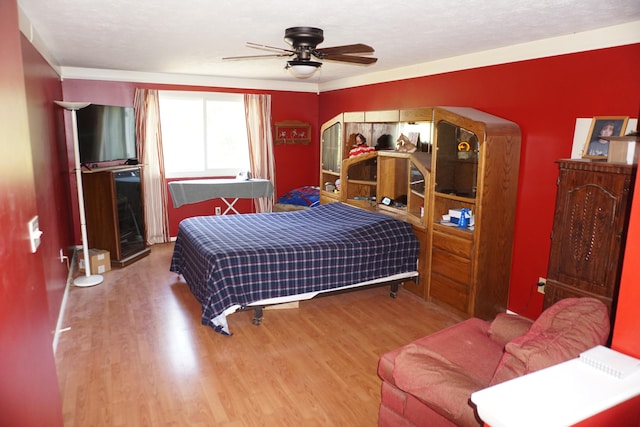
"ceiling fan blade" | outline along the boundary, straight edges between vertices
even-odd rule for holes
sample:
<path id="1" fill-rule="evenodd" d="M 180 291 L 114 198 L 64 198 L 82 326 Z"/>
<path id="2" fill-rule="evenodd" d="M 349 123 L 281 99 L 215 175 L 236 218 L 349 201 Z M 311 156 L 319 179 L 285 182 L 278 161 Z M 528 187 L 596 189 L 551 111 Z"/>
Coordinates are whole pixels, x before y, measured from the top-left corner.
<path id="1" fill-rule="evenodd" d="M 295 57 L 293 62 L 297 62 L 303 65 L 307 64 L 319 67 L 321 63 L 313 61 L 313 57 L 322 60 L 336 61 L 357 64 L 372 64 L 377 62 L 377 58 L 365 56 L 357 56 L 361 54 L 365 55 L 374 53 L 373 47 L 361 43 L 321 48 L 315 47 L 324 40 L 323 32 L 320 28 L 306 27 L 292 27 L 285 30 L 285 41 L 292 46 L 293 49 L 282 48 L 250 42 L 246 43 L 247 47 L 264 50 L 272 52 L 271 54 L 263 55 L 254 55 L 227 57 L 221 58 L 224 60 L 231 60 L 254 59 L 274 57 Z"/>
<path id="2" fill-rule="evenodd" d="M 223 57 L 222 60 L 233 60 L 254 59 L 266 58 L 285 57 L 289 57 L 293 55 L 292 53 L 282 53 L 280 54 L 256 55 L 241 56 L 227 57 Z"/>
<path id="3" fill-rule="evenodd" d="M 327 54 L 322 57 L 322 59 L 327 60 L 333 61 L 346 62 L 360 64 L 372 64 L 377 62 L 377 58 L 369 57 L 365 57 L 349 55 L 339 54 Z"/>
<path id="4" fill-rule="evenodd" d="M 370 46 L 363 44 L 350 44 L 352 45 L 347 45 L 331 47 L 323 48 L 316 49 L 316 51 L 322 55 L 337 54 L 358 54 L 373 53 L 374 49 Z"/>
<path id="5" fill-rule="evenodd" d="M 245 44 L 249 47 L 257 49 L 269 50 L 280 51 L 288 52 L 292 54 L 296 52 L 294 50 L 276 47 L 249 42 Z"/>

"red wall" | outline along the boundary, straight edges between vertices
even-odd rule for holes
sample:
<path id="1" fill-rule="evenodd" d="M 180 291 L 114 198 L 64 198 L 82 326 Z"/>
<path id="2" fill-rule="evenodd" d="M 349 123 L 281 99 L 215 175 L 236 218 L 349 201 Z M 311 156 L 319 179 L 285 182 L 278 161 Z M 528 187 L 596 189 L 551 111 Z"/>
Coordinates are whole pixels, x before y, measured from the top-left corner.
<path id="1" fill-rule="evenodd" d="M 529 317 L 537 317 L 542 310 L 543 296 L 535 291 L 538 277 L 546 277 L 555 199 L 557 174 L 556 159 L 570 156 L 576 119 L 602 115 L 620 115 L 638 117 L 640 85 L 637 59 L 640 55 L 640 44 L 633 45 L 493 66 L 321 93 L 320 99 L 320 124 L 343 111 L 407 108 L 423 106 L 469 106 L 513 121 L 519 125 L 523 136 L 515 235 L 509 303 L 509 309 Z"/>
<path id="2" fill-rule="evenodd" d="M 624 402 L 583 421 L 577 423 L 572 427 L 636 427 L 640 426 L 640 396 L 637 396 Z"/>
<path id="3" fill-rule="evenodd" d="M 40 228 L 44 231 L 40 250 L 44 255 L 45 280 L 49 309 L 51 330 L 55 330 L 59 312 L 65 290 L 68 273 L 67 262 L 60 260 L 60 249 L 70 259 L 73 252 L 72 230 L 74 226 L 68 189 L 71 176 L 67 168 L 66 160 L 67 156 L 63 131 L 63 118 L 64 110 L 54 104 L 53 100 L 63 99 L 59 77 L 34 48 L 23 36 L 22 41 L 22 49 L 32 150 L 36 197 Z"/>
<path id="4" fill-rule="evenodd" d="M 632 207 L 621 281 L 618 306 L 612 343 L 612 348 L 640 359 L 640 317 L 638 310 L 640 306 L 640 261 L 640 214 L 640 178 L 637 177 Z"/>
<path id="5" fill-rule="evenodd" d="M 319 138 L 318 115 L 318 95 L 311 93 L 279 91 L 236 90 L 223 88 L 168 85 L 140 84 L 121 82 L 77 80 L 69 79 L 63 81 L 64 99 L 68 101 L 87 101 L 100 104 L 126 106 L 133 106 L 135 88 L 139 87 L 169 90 L 186 90 L 254 93 L 270 93 L 272 100 L 272 124 L 287 120 L 298 120 L 311 124 L 312 142 L 307 145 L 298 144 L 292 145 L 275 145 L 274 150 L 276 166 L 276 193 L 277 197 L 294 188 L 305 185 L 317 185 L 319 173 Z M 185 218 L 198 215 L 212 215 L 217 205 L 225 210 L 226 206 L 220 199 L 176 208 L 169 203 L 170 232 L 172 236 L 176 235 L 179 222 Z M 237 205 L 238 211 L 244 213 L 255 211 L 251 200 L 240 200 Z M 68 141 L 72 140 L 70 124 L 67 124 Z M 80 232 L 78 224 L 75 236 L 78 243 L 80 242 Z M 73 168 L 72 151 L 69 155 L 69 169 Z M 72 189 L 75 198 L 75 185 Z"/>
<path id="6" fill-rule="evenodd" d="M 18 12 L 16 0 L 0 1 L 0 57 L 3 61 L 0 69 L 0 161 L 2 176 L 0 183 L 0 228 L 3 234 L 0 243 L 1 262 L 0 279 L 0 426 L 62 426 L 61 401 L 57 381 L 52 346 L 52 338 L 46 291 L 45 258 L 44 248 L 32 254 L 27 237 L 27 222 L 36 215 L 45 216 L 48 212 L 41 211 L 37 198 L 33 151 L 30 134 L 30 124 L 27 112 L 27 97 L 18 23 Z M 43 228 L 43 239 L 49 239 L 48 230 Z M 40 105 L 45 110 L 50 109 L 49 105 Z"/>

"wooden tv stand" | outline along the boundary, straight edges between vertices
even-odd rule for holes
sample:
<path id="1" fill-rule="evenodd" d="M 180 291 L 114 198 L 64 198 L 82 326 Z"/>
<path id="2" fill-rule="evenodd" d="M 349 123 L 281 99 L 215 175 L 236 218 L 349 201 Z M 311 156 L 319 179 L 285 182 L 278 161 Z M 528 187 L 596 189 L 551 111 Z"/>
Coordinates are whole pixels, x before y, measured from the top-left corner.
<path id="1" fill-rule="evenodd" d="M 135 166 L 97 169 L 83 172 L 83 184 L 84 192 L 88 243 L 90 248 L 109 250 L 112 265 L 118 267 L 124 267 L 148 255 L 150 251 L 145 242 L 145 229 L 143 205 L 142 176 L 142 166 Z"/>

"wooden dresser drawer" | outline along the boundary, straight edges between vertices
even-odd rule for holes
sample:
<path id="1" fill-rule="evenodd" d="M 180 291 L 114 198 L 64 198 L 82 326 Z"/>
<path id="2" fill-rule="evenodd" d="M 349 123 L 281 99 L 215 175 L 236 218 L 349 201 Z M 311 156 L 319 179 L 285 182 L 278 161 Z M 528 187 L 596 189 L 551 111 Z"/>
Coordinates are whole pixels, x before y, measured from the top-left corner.
<path id="1" fill-rule="evenodd" d="M 441 302 L 454 309 L 460 314 L 464 316 L 468 316 L 469 296 L 468 286 L 459 283 L 437 273 L 433 273 L 431 276 L 430 289 L 429 294 L 432 301 L 437 303 Z"/>
<path id="2" fill-rule="evenodd" d="M 446 237 L 445 239 L 440 239 L 440 242 L 445 244 L 448 248 L 444 249 L 435 244 L 435 235 L 432 250 L 432 257 L 429 292 L 429 296 L 435 303 L 443 303 L 460 314 L 465 316 L 469 314 L 469 309 L 471 273 L 471 261 L 467 253 L 467 257 L 460 256 L 451 252 L 452 247 L 456 253 L 465 253 L 470 247 L 470 242 L 463 239 Z"/>
<path id="3" fill-rule="evenodd" d="M 470 258 L 465 258 L 452 254 L 434 246 L 432 250 L 432 259 L 431 268 L 432 272 L 436 273 L 449 278 L 465 286 L 470 282 L 471 266 Z"/>
<path id="4" fill-rule="evenodd" d="M 433 230 L 433 239 L 432 243 L 434 248 L 438 248 L 449 253 L 462 257 L 469 258 L 471 257 L 472 245 L 472 240 L 463 238 L 456 236 L 443 233 Z"/>

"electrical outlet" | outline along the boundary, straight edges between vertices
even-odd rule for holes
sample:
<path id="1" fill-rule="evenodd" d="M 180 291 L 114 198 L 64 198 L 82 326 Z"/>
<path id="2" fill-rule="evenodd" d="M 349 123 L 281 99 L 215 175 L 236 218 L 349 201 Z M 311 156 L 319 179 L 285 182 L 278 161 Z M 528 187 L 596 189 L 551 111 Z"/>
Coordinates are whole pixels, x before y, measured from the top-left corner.
<path id="1" fill-rule="evenodd" d="M 221 207 L 215 207 L 215 215 L 221 215 Z"/>
<path id="2" fill-rule="evenodd" d="M 38 216 L 34 216 L 28 223 L 28 229 L 30 245 L 31 253 L 35 253 L 41 242 L 42 231 L 39 228 L 39 223 Z"/>
<path id="3" fill-rule="evenodd" d="M 544 294 L 545 292 L 546 278 L 540 277 L 539 277 L 537 289 L 539 293 Z"/>

